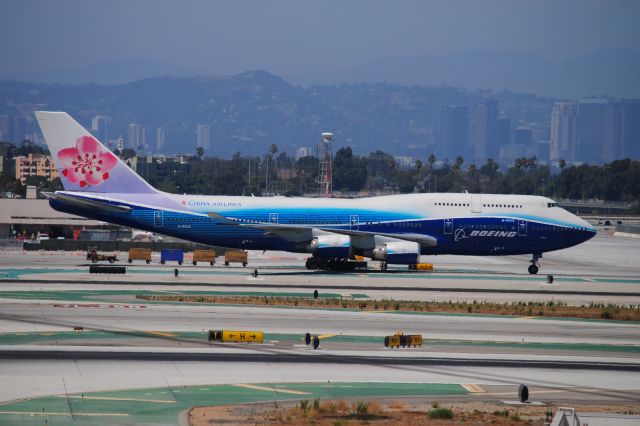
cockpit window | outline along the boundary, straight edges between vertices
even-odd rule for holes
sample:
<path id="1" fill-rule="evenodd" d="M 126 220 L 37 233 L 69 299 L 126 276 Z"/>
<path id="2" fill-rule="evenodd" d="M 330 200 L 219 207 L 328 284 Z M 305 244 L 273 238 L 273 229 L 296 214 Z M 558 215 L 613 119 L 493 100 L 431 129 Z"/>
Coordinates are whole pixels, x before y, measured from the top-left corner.
<path id="1" fill-rule="evenodd" d="M 554 207 L 558 207 L 558 203 L 554 202 L 550 202 L 552 203 L 547 203 L 548 208 Z"/>

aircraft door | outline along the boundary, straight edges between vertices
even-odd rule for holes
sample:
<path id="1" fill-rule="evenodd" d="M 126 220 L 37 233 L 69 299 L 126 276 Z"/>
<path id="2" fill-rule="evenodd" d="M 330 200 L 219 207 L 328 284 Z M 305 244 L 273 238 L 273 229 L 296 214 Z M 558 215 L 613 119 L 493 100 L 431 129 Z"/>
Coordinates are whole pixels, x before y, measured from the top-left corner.
<path id="1" fill-rule="evenodd" d="M 270 213 L 269 216 L 269 222 L 272 223 L 277 224 L 279 220 L 279 214 L 277 213 Z"/>
<path id="2" fill-rule="evenodd" d="M 453 219 L 444 219 L 444 228 L 443 233 L 446 234 L 452 234 L 453 232 Z"/>
<path id="3" fill-rule="evenodd" d="M 527 236 L 527 222 L 524 220 L 518 220 L 518 236 Z"/>
<path id="4" fill-rule="evenodd" d="M 163 227 L 163 211 L 160 211 L 156 210 L 153 215 L 154 225 L 155 227 L 159 227 L 159 228 Z"/>
<path id="5" fill-rule="evenodd" d="M 481 195 L 472 195 L 471 200 L 471 212 L 474 213 L 482 213 L 482 202 Z"/>
<path id="6" fill-rule="evenodd" d="M 359 215 L 350 215 L 350 229 L 354 230 L 358 230 L 359 226 Z"/>

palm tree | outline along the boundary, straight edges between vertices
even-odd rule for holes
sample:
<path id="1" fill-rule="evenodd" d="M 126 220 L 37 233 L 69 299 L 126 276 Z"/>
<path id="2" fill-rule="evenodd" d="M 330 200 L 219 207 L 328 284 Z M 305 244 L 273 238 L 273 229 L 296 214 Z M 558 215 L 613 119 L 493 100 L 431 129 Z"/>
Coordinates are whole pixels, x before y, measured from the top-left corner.
<path id="1" fill-rule="evenodd" d="M 203 159 L 202 158 L 204 154 L 204 148 L 202 146 L 198 146 L 196 150 L 196 153 L 199 159 Z"/>
<path id="2" fill-rule="evenodd" d="M 431 154 L 430 154 L 428 158 L 428 162 L 430 163 L 430 170 L 433 171 L 433 166 L 436 161 L 436 157 L 433 153 Z"/>
<path id="3" fill-rule="evenodd" d="M 558 164 L 559 168 L 560 167 L 562 173 L 563 170 L 566 166 L 566 161 L 563 159 L 559 159 Z"/>
<path id="4" fill-rule="evenodd" d="M 454 165 L 454 169 L 458 171 L 459 171 L 464 161 L 463 157 L 461 156 L 457 156 Z"/>

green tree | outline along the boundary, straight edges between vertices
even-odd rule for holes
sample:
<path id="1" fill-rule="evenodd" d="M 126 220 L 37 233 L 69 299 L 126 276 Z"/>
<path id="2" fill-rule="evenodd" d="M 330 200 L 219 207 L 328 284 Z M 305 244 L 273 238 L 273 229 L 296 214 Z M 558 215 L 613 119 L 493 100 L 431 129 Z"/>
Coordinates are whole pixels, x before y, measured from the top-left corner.
<path id="1" fill-rule="evenodd" d="M 137 155 L 135 150 L 131 148 L 125 148 L 122 150 L 121 157 L 122 159 L 126 160 L 130 158 L 136 157 L 136 155 Z"/>
<path id="2" fill-rule="evenodd" d="M 339 149 L 336 153 L 333 164 L 333 189 L 340 191 L 358 191 L 362 189 L 366 182 L 367 174 L 363 159 L 353 155 L 352 149 L 349 146 Z"/>

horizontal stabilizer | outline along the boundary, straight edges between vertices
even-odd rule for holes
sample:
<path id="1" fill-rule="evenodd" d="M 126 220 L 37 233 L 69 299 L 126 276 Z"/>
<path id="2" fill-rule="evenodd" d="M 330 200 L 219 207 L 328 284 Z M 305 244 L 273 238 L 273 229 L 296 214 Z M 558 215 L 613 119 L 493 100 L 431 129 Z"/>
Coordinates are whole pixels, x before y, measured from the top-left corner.
<path id="1" fill-rule="evenodd" d="M 132 209 L 128 206 L 113 204 L 92 199 L 88 199 L 80 197 L 72 196 L 60 193 L 53 194 L 48 194 L 48 198 L 58 201 L 65 204 L 81 208 L 93 210 L 98 210 L 108 212 L 130 212 Z"/>

